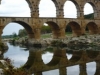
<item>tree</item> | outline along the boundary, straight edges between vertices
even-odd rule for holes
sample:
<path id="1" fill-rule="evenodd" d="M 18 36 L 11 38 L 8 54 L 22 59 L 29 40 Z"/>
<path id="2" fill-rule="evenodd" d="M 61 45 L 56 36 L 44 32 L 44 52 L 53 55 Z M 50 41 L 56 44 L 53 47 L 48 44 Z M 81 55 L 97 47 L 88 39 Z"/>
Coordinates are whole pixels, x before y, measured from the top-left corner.
<path id="1" fill-rule="evenodd" d="M 42 34 L 46 33 L 50 33 L 51 32 L 51 28 L 48 26 L 43 25 L 42 30 Z"/>
<path id="2" fill-rule="evenodd" d="M 20 29 L 18 35 L 20 37 L 27 36 L 27 33 L 25 29 Z"/>
<path id="3" fill-rule="evenodd" d="M 12 35 L 14 39 L 15 37 L 16 39 L 17 35 L 14 31 Z"/>

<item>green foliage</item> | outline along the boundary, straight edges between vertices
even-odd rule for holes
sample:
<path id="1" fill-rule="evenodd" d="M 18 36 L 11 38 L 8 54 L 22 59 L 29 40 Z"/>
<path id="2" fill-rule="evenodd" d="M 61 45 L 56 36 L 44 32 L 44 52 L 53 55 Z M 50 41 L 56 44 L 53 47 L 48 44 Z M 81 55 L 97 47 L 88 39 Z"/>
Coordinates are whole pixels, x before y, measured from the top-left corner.
<path id="1" fill-rule="evenodd" d="M 50 38 L 52 34 L 50 33 L 46 34 L 42 34 L 41 38 L 42 37 L 43 38 Z"/>
<path id="2" fill-rule="evenodd" d="M 27 33 L 25 29 L 20 29 L 18 35 L 20 37 L 28 36 L 27 35 Z"/>
<path id="3" fill-rule="evenodd" d="M 85 20 L 86 19 L 94 19 L 94 13 L 90 13 L 92 14 L 84 15 Z"/>
<path id="4" fill-rule="evenodd" d="M 42 29 L 41 33 L 42 31 L 42 34 L 47 33 L 51 33 L 51 28 L 48 26 L 43 25 Z"/>
<path id="5" fill-rule="evenodd" d="M 2 38 L 4 39 L 8 38 L 12 38 L 14 36 L 10 35 L 3 35 Z"/>
<path id="6" fill-rule="evenodd" d="M 17 34 L 15 32 L 12 34 L 13 38 L 17 37 Z"/>
<path id="7" fill-rule="evenodd" d="M 71 25 L 67 25 L 65 32 L 72 32 L 72 30 L 70 26 Z"/>

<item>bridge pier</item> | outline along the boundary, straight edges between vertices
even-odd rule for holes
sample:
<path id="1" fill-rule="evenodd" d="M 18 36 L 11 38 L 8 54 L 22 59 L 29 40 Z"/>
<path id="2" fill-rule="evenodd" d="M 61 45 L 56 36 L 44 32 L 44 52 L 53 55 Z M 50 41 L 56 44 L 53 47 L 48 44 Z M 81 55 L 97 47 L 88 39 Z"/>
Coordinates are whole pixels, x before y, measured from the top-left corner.
<path id="1" fill-rule="evenodd" d="M 34 73 L 34 75 L 42 75 L 42 72 L 37 72 L 39 73 Z"/>
<path id="2" fill-rule="evenodd" d="M 59 8 L 58 7 L 56 11 L 57 13 L 56 14 L 57 18 L 64 18 L 64 16 L 63 7 Z"/>
<path id="3" fill-rule="evenodd" d="M 81 19 L 84 19 L 84 12 L 82 8 L 79 12 L 79 17 L 77 18 Z M 83 8 L 85 7 L 80 7 Z"/>
<path id="4" fill-rule="evenodd" d="M 86 63 L 81 64 L 79 65 L 80 71 L 79 75 L 87 75 L 86 67 Z"/>
<path id="5" fill-rule="evenodd" d="M 68 60 L 66 54 L 66 50 L 64 49 L 60 50 L 63 51 L 59 53 L 61 53 L 61 58 L 59 64 L 59 66 L 63 66 L 65 67 L 60 67 L 59 70 L 59 75 L 67 75 L 67 69 L 66 65 L 68 64 Z"/>
<path id="6" fill-rule="evenodd" d="M 41 30 L 37 28 L 38 29 L 33 29 L 33 33 L 28 33 L 30 39 L 33 39 L 31 38 L 38 40 L 36 39 L 40 39 L 40 37 L 41 33 L 40 35 L 41 31 L 40 33 Z"/>
<path id="7" fill-rule="evenodd" d="M 67 72 L 66 67 L 61 67 L 63 68 L 59 68 L 59 75 L 67 75 Z"/>
<path id="8" fill-rule="evenodd" d="M 29 59 L 32 59 L 26 63 L 26 67 L 28 67 L 29 64 L 30 66 L 29 71 L 32 73 L 34 73 L 34 75 L 42 75 L 43 66 L 44 64 L 42 58 L 42 53 L 41 52 L 43 51 L 31 51 L 30 54 L 31 54 L 29 58 Z M 33 60 L 33 62 L 30 61 Z M 27 63 L 30 62 L 30 64 Z M 32 50 L 33 50 L 33 49 L 32 48 Z M 31 57 L 32 58 L 30 58 L 30 57 Z"/>
<path id="9" fill-rule="evenodd" d="M 81 34 L 84 35 L 85 33 L 85 28 L 83 27 L 81 27 Z"/>
<path id="10" fill-rule="evenodd" d="M 80 30 L 71 31 L 74 33 L 71 35 L 76 36 L 81 36 L 82 35 L 81 30 Z"/>
<path id="11" fill-rule="evenodd" d="M 58 39 L 64 39 L 65 37 L 65 29 L 64 28 L 62 29 L 58 29 L 54 31 L 52 31 L 53 35 L 53 37 L 51 38 Z"/>
<path id="12" fill-rule="evenodd" d="M 33 30 L 34 34 L 34 38 L 36 39 L 40 39 L 41 31 L 41 29 L 39 28 L 37 28 Z"/>
<path id="13" fill-rule="evenodd" d="M 100 75 L 100 60 L 96 61 L 96 71 L 94 75 Z"/>

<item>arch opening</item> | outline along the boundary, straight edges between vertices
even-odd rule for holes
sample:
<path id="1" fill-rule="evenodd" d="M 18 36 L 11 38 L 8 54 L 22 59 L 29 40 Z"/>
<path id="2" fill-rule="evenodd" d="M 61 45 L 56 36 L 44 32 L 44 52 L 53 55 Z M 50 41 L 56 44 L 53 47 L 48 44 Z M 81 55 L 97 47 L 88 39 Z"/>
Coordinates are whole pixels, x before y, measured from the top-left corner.
<path id="1" fill-rule="evenodd" d="M 92 59 L 96 58 L 99 54 L 99 53 L 100 52 L 91 50 L 89 51 L 88 49 L 87 53 L 88 57 Z"/>
<path id="2" fill-rule="evenodd" d="M 89 34 L 93 35 L 94 34 L 98 34 L 99 32 L 98 26 L 93 22 L 91 22 L 87 24 L 86 27 L 86 33 Z"/>
<path id="3" fill-rule="evenodd" d="M 78 23 L 74 22 L 69 22 L 71 23 L 68 23 L 65 30 L 66 34 L 72 34 L 72 36 L 81 36 L 82 35 L 80 25 Z"/>
<path id="4" fill-rule="evenodd" d="M 51 35 L 48 36 L 55 39 L 57 39 L 61 37 L 60 29 L 58 25 L 54 22 L 50 21 L 49 21 L 44 24 L 46 24 L 45 28 L 47 26 L 49 31 L 47 32 Z"/>
<path id="5" fill-rule="evenodd" d="M 94 17 L 94 15 L 96 11 L 95 5 L 94 7 L 93 3 L 89 2 L 85 4 L 84 9 L 84 18 L 89 19 L 93 19 Z"/>
<path id="6" fill-rule="evenodd" d="M 30 17 L 30 9 L 27 2 L 24 0 L 19 1 L 17 0 L 12 0 L 6 1 L 8 0 L 4 1 L 6 0 L 2 0 L 2 2 L 0 6 L 0 11 L 1 9 L 0 13 L 0 17 L 1 16 L 5 17 L 3 16 L 11 17 Z"/>
<path id="7" fill-rule="evenodd" d="M 72 56 L 69 60 L 69 62 L 73 62 L 73 63 L 77 62 L 81 59 L 82 55 L 82 51 L 73 51 Z"/>
<path id="8" fill-rule="evenodd" d="M 43 35 L 40 37 L 44 39 L 45 38 L 52 38 L 52 31 L 50 27 L 47 23 L 44 23 L 41 30 L 41 34 Z"/>
<path id="9" fill-rule="evenodd" d="M 53 2 L 54 1 L 48 0 L 41 0 L 39 6 L 39 17 L 56 17 L 56 8 Z M 44 7 L 44 5 L 45 5 L 45 6 Z"/>
<path id="10" fill-rule="evenodd" d="M 23 34 L 23 36 L 27 36 L 28 34 L 29 38 L 34 38 L 34 34 L 31 27 L 26 23 L 21 21 L 14 21 L 4 26 L 4 28 L 3 28 L 3 33 L 5 31 L 5 33 L 2 34 L 2 35 L 11 35 L 14 32 L 17 35 L 18 35 L 18 37 L 20 37 L 20 35 L 22 35 Z M 20 31 L 24 31 L 24 32 L 20 32 Z M 22 34 L 19 33 L 22 33 Z M 9 33 L 8 33 L 9 32 Z M 20 35 L 19 34 L 20 34 Z"/>
<path id="11" fill-rule="evenodd" d="M 63 51 L 62 50 L 57 48 L 53 48 L 52 51 L 50 48 L 50 52 L 54 53 L 52 55 L 52 59 L 47 63 L 45 64 L 48 66 L 53 66 L 57 65 L 60 61 L 63 55 Z"/>
<path id="12" fill-rule="evenodd" d="M 78 4 L 74 1 L 66 1 L 64 5 L 64 17 L 67 18 L 77 18 L 77 13 L 79 10 Z M 72 6 L 71 7 L 71 8 L 68 7 Z M 73 12 L 74 12 L 74 13 L 73 14 Z"/>

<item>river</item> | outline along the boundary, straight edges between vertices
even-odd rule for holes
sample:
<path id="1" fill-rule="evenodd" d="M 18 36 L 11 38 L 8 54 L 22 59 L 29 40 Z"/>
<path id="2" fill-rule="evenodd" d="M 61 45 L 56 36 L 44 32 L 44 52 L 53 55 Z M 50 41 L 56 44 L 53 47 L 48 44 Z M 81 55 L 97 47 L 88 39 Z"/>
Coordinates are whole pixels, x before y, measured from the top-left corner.
<path id="1" fill-rule="evenodd" d="M 8 43 L 7 43 L 9 47 L 8 51 L 5 53 L 4 54 L 4 58 L 8 57 L 9 58 L 11 59 L 13 64 L 15 67 L 19 67 L 25 64 L 27 61 L 30 53 L 28 49 L 26 48 L 21 47 L 19 46 L 15 46 Z M 52 59 L 53 57 L 53 53 L 54 51 L 53 50 L 51 51 L 47 49 L 48 50 L 43 51 L 42 54 L 42 59 L 45 64 L 49 63 Z M 66 68 L 67 72 L 67 75 L 80 75 L 80 72 L 79 65 L 75 65 L 75 66 L 68 67 Z M 94 75 L 96 70 L 96 63 L 95 62 L 91 62 L 86 64 L 88 66 L 86 68 L 87 74 L 83 74 L 86 75 Z M 55 70 L 53 70 L 42 72 L 43 75 L 60 75 L 59 72 L 58 68 L 57 70 L 56 68 Z M 72 54 L 70 54 L 66 53 L 67 58 L 70 59 L 72 56 Z"/>

